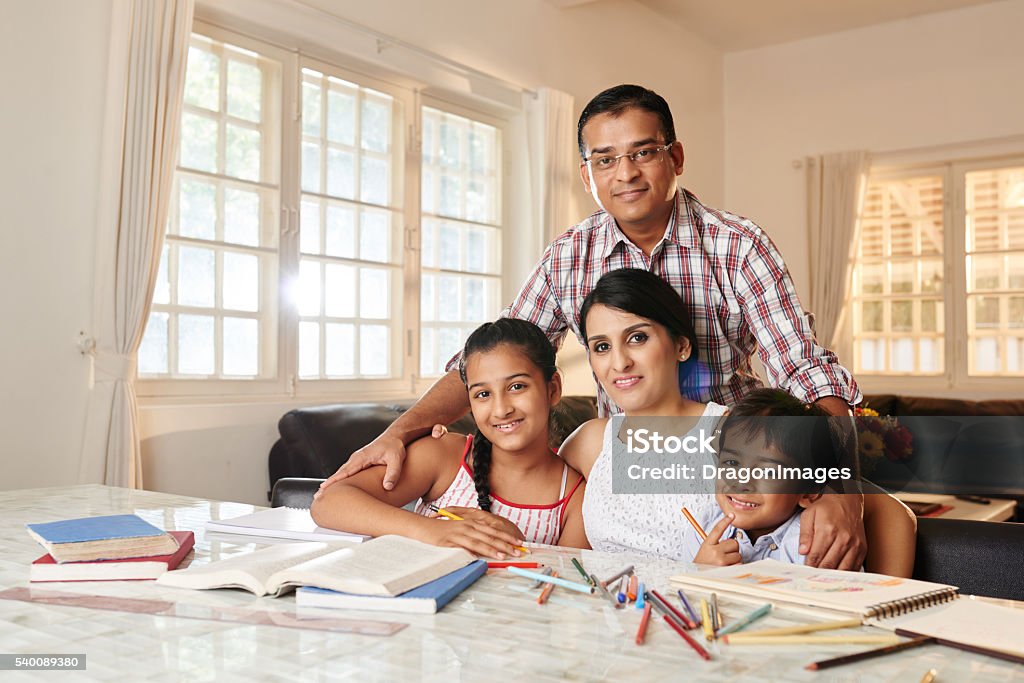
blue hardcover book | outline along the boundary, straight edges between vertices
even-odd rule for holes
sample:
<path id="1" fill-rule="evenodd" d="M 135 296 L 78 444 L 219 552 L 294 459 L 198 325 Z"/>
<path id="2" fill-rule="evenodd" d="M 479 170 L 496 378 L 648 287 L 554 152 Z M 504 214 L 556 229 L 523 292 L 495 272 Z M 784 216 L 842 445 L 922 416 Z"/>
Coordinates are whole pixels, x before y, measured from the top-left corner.
<path id="1" fill-rule="evenodd" d="M 438 611 L 487 572 L 487 563 L 483 560 L 477 560 L 457 570 L 419 587 L 393 597 L 359 595 L 306 586 L 296 590 L 296 604 L 300 606 L 356 609 L 378 611 L 387 611 L 431 614 Z"/>
<path id="2" fill-rule="evenodd" d="M 91 517 L 27 525 L 28 533 L 44 547 L 57 562 L 87 561 L 172 554 L 178 549 L 178 543 L 172 536 L 135 515 L 126 514 Z"/>

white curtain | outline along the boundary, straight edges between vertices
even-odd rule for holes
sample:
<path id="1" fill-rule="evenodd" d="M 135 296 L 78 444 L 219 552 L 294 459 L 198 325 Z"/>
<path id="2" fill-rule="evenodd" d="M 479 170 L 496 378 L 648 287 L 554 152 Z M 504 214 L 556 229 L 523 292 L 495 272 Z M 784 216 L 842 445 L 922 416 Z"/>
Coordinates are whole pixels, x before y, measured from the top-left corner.
<path id="1" fill-rule="evenodd" d="M 195 0 L 127 0 L 114 3 L 108 88 L 115 89 L 108 101 L 120 105 L 121 129 L 116 138 L 105 142 L 120 146 L 118 180 L 111 191 L 118 195 L 116 206 L 101 218 L 96 258 L 97 271 L 92 383 L 78 481 L 141 489 L 142 479 L 136 398 L 134 383 L 137 354 L 149 313 L 162 248 L 177 153 L 186 61 Z"/>
<path id="2" fill-rule="evenodd" d="M 562 233 L 575 222 L 572 207 L 572 188 L 577 179 L 576 115 L 573 96 L 551 88 L 539 88 L 535 102 L 529 107 L 528 122 L 530 131 L 531 193 L 534 199 L 533 206 L 536 224 L 540 226 L 543 239 L 541 250 L 554 237 Z M 535 263 L 540 256 L 540 251 L 533 255 Z"/>
<path id="3" fill-rule="evenodd" d="M 809 157 L 805 161 L 807 171 L 808 195 L 809 257 L 811 281 L 810 310 L 814 312 L 816 336 L 819 342 L 829 348 L 836 348 L 838 332 L 842 323 L 850 289 L 856 230 L 857 217 L 865 190 L 870 161 L 868 154 L 862 150 Z"/>

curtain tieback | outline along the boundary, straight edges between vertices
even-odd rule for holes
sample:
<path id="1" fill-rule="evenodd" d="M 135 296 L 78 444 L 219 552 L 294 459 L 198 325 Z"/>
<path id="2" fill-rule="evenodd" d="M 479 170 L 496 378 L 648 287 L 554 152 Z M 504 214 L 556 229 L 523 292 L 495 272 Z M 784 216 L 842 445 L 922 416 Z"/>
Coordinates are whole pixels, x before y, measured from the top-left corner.
<path id="1" fill-rule="evenodd" d="M 135 377 L 138 358 L 134 355 L 128 355 L 112 353 L 97 352 L 93 353 L 93 364 L 96 381 L 132 381 Z"/>

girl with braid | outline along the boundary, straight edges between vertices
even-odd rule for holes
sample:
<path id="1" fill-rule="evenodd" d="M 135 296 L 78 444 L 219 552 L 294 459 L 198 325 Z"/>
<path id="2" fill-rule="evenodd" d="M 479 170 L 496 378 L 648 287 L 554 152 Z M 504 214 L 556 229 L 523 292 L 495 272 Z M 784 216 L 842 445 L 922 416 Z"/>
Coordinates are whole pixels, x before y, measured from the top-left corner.
<path id="1" fill-rule="evenodd" d="M 386 468 L 377 465 L 327 487 L 314 503 L 311 512 L 318 525 L 367 535 L 398 534 L 441 546 L 459 546 L 483 556 L 504 557 L 518 554 L 515 548 L 525 541 L 587 548 L 581 509 L 585 485 L 582 476 L 557 456 L 548 445 L 550 411 L 561 397 L 561 380 L 555 367 L 555 350 L 539 328 L 526 321 L 503 318 L 475 329 L 466 342 L 459 374 L 466 385 L 477 430 L 473 436 L 447 434 L 440 438 L 424 437 L 409 445 L 402 480 L 390 491 L 381 486 Z M 430 506 L 445 509 L 463 518 L 461 522 L 436 517 Z M 419 498 L 415 513 L 401 508 Z"/>

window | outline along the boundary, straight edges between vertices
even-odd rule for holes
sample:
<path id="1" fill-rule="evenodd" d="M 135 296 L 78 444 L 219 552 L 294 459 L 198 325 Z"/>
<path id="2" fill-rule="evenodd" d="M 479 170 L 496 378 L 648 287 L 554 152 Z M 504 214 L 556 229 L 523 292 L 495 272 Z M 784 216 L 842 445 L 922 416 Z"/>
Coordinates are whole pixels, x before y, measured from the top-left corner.
<path id="1" fill-rule="evenodd" d="M 1024 376 L 1024 164 L 990 162 L 950 164 L 914 172 L 875 172 L 870 179 L 860 217 L 860 239 L 856 249 L 852 305 L 854 372 L 861 375 L 945 376 L 949 383 L 990 383 L 997 377 Z"/>
<path id="2" fill-rule="evenodd" d="M 411 89 L 197 23 L 187 63 L 180 154 L 153 306 L 139 353 L 140 393 L 145 395 L 326 393 L 358 396 L 410 394 L 418 378 L 438 375 L 472 328 L 500 312 L 502 197 L 502 119 L 423 97 Z"/>

